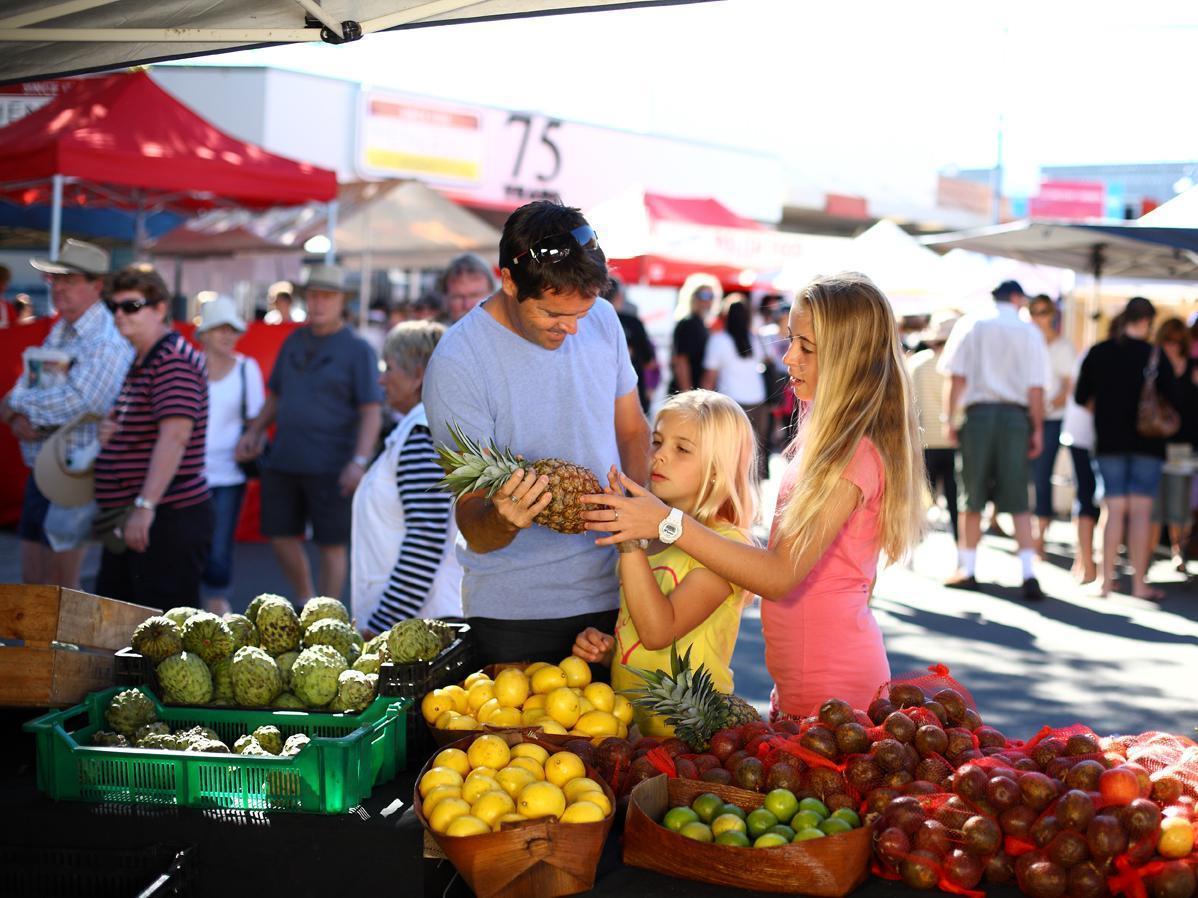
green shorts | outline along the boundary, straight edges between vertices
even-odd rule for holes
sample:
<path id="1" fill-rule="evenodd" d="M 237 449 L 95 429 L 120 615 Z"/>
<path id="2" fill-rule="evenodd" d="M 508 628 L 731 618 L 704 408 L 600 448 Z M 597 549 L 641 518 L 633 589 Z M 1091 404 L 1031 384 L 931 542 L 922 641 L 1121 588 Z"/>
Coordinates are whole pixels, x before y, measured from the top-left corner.
<path id="1" fill-rule="evenodd" d="M 1031 423 L 1026 410 L 1020 406 L 1000 404 L 975 404 L 967 409 L 964 423 L 959 432 L 961 494 L 959 506 L 962 511 L 981 513 L 988 502 L 993 502 L 998 513 L 1020 514 L 1029 512 L 1030 462 L 1028 456 Z"/>

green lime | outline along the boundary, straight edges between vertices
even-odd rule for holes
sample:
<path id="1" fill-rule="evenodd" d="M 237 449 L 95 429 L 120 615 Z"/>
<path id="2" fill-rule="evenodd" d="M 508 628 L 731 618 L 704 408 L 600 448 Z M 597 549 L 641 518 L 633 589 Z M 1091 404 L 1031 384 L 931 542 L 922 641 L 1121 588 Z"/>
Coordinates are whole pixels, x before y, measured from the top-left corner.
<path id="1" fill-rule="evenodd" d="M 780 847 L 790 843 L 781 835 L 774 832 L 766 832 L 757 838 L 753 843 L 753 847 L 758 848 L 769 848 Z"/>
<path id="2" fill-rule="evenodd" d="M 747 825 L 745 820 L 733 814 L 721 814 L 714 819 L 711 823 L 711 830 L 716 837 L 725 832 L 734 831 L 743 833 L 747 831 Z"/>
<path id="3" fill-rule="evenodd" d="M 806 810 L 800 810 L 791 819 L 789 825 L 797 831 L 804 829 L 817 829 L 823 818 L 812 811 Z"/>
<path id="4" fill-rule="evenodd" d="M 669 810 L 665 815 L 662 822 L 664 826 L 672 831 L 677 832 L 688 823 L 699 821 L 699 815 L 689 807 L 676 807 Z"/>
<path id="5" fill-rule="evenodd" d="M 733 814 L 740 817 L 742 820 L 746 819 L 747 815 L 745 811 L 737 805 L 729 803 L 725 803 L 720 811 L 720 814 Z"/>
<path id="6" fill-rule="evenodd" d="M 838 809 L 832 813 L 831 818 L 837 818 L 842 819 L 849 824 L 851 828 L 857 828 L 861 826 L 861 821 L 859 815 L 853 810 L 847 807 Z"/>
<path id="7" fill-rule="evenodd" d="M 829 817 L 820 824 L 819 828 L 827 835 L 832 835 L 850 831 L 854 828 L 842 818 L 836 817 Z"/>
<path id="8" fill-rule="evenodd" d="M 706 823 L 710 823 L 720 812 L 724 804 L 723 799 L 711 793 L 704 793 L 694 799 L 691 805 L 692 810 L 697 814 L 699 819 Z"/>
<path id="9" fill-rule="evenodd" d="M 775 816 L 769 811 L 763 808 L 758 808 L 749 813 L 747 817 L 748 832 L 753 838 L 757 838 L 779 822 Z"/>
<path id="10" fill-rule="evenodd" d="M 744 832 L 734 831 L 731 830 L 723 832 L 716 836 L 714 840 L 716 844 L 733 846 L 738 847 L 750 847 L 752 843 Z"/>
<path id="11" fill-rule="evenodd" d="M 769 829 L 767 832 L 773 832 L 783 836 L 786 840 L 788 842 L 792 841 L 796 833 L 790 826 L 783 824 L 777 824 Z"/>
<path id="12" fill-rule="evenodd" d="M 791 791 L 787 789 L 776 789 L 769 792 L 764 799 L 763 806 L 772 813 L 780 820 L 789 820 L 799 809 L 799 802 Z"/>
<path id="13" fill-rule="evenodd" d="M 798 831 L 794 837 L 793 842 L 798 842 L 821 838 L 825 838 L 825 833 L 817 828 L 806 828 Z"/>
<path id="14" fill-rule="evenodd" d="M 711 829 L 704 823 L 696 821 L 685 824 L 679 831 L 679 834 L 685 837 L 696 841 L 708 843 L 713 842 L 714 838 Z"/>
<path id="15" fill-rule="evenodd" d="M 821 820 L 827 818 L 830 814 L 829 810 L 825 804 L 818 799 L 811 797 L 803 798 L 799 803 L 799 810 L 811 811 L 819 816 Z"/>

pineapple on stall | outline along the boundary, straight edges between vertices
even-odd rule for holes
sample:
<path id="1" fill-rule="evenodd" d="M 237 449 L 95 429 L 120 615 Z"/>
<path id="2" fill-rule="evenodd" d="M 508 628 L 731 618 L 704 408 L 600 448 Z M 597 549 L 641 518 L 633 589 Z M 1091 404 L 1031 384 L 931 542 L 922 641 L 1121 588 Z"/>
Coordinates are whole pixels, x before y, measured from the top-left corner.
<path id="1" fill-rule="evenodd" d="M 674 730 L 674 734 L 697 752 L 707 751 L 711 736 L 717 731 L 762 719 L 756 709 L 745 700 L 735 695 L 726 695 L 716 689 L 705 666 L 692 670 L 690 664 L 690 647 L 680 658 L 676 642 L 671 649 L 671 673 L 660 670 L 650 672 L 633 668 L 628 668 L 645 681 L 645 685 L 630 697 L 634 705 L 644 711 L 662 717 Z"/>
<path id="2" fill-rule="evenodd" d="M 548 477 L 548 490 L 552 495 L 551 504 L 536 516 L 534 522 L 557 532 L 573 534 L 584 532 L 585 522 L 580 515 L 589 507 L 579 504 L 578 496 L 603 493 L 603 486 L 590 470 L 558 458 L 541 459 L 528 463 L 508 449 L 499 450 L 493 442 L 485 447 L 465 436 L 461 429 L 451 425 L 449 429 L 456 444 L 456 449 L 444 445 L 438 448 L 439 462 L 446 475 L 439 485 L 459 496 L 478 490 L 484 490 L 490 499 L 517 469 L 525 468 Z"/>

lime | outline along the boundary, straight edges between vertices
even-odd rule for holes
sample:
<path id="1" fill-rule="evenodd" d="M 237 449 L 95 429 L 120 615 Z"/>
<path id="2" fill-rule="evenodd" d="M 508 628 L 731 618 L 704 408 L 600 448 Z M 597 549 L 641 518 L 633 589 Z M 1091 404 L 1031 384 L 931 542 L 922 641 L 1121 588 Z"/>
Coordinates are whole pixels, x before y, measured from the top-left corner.
<path id="1" fill-rule="evenodd" d="M 773 826 L 777 825 L 779 821 L 771 812 L 763 808 L 758 808 L 749 813 L 747 817 L 747 827 L 749 833 L 754 839 L 765 833 Z"/>
<path id="2" fill-rule="evenodd" d="M 713 842 L 714 838 L 711 829 L 704 823 L 696 821 L 685 824 L 679 831 L 679 834 L 685 837 L 696 841 L 709 843 Z"/>
<path id="3" fill-rule="evenodd" d="M 823 831 L 826 835 L 832 835 L 850 831 L 854 828 L 842 818 L 836 817 L 829 817 L 820 824 L 819 829 Z"/>
<path id="4" fill-rule="evenodd" d="M 662 822 L 664 826 L 672 831 L 678 832 L 685 824 L 700 821 L 698 815 L 691 808 L 683 807 L 676 807 L 669 810 L 665 815 Z"/>
<path id="5" fill-rule="evenodd" d="M 769 848 L 780 847 L 790 843 L 780 834 L 773 832 L 766 832 L 757 838 L 753 843 L 753 847 L 758 848 Z"/>
<path id="6" fill-rule="evenodd" d="M 743 832 L 730 830 L 717 835 L 714 840 L 716 844 L 733 846 L 738 847 L 748 847 L 752 844 L 747 835 Z"/>
<path id="7" fill-rule="evenodd" d="M 851 828 L 857 828 L 861 826 L 861 821 L 859 815 L 853 810 L 847 807 L 838 809 L 831 814 L 831 818 L 837 818 L 842 819 L 849 824 Z"/>
<path id="8" fill-rule="evenodd" d="M 711 830 L 716 837 L 725 832 L 734 831 L 743 833 L 747 831 L 747 825 L 744 819 L 733 814 L 721 814 L 714 819 L 711 824 Z"/>
<path id="9" fill-rule="evenodd" d="M 701 821 L 709 824 L 720 812 L 724 804 L 723 799 L 711 793 L 704 793 L 693 800 L 691 807 Z"/>
<path id="10" fill-rule="evenodd" d="M 745 811 L 737 805 L 729 803 L 725 803 L 720 811 L 720 814 L 734 814 L 738 816 L 742 819 L 746 819 L 747 815 Z"/>
<path id="11" fill-rule="evenodd" d="M 769 829 L 767 832 L 772 832 L 783 836 L 786 840 L 788 842 L 792 841 L 796 833 L 790 826 L 783 824 L 777 824 Z"/>
<path id="12" fill-rule="evenodd" d="M 799 809 L 799 802 L 791 791 L 787 789 L 774 789 L 767 794 L 762 805 L 780 820 L 789 820 Z"/>
<path id="13" fill-rule="evenodd" d="M 799 842 L 814 839 L 825 838 L 825 833 L 817 828 L 806 828 L 798 831 L 794 837 L 793 842 Z"/>
<path id="14" fill-rule="evenodd" d="M 829 810 L 825 804 L 818 799 L 811 797 L 803 798 L 799 803 L 799 810 L 811 811 L 816 814 L 822 819 L 827 818 L 830 814 Z"/>
<path id="15" fill-rule="evenodd" d="M 812 811 L 806 810 L 800 810 L 791 819 L 789 825 L 797 831 L 808 828 L 817 829 L 823 818 Z"/>

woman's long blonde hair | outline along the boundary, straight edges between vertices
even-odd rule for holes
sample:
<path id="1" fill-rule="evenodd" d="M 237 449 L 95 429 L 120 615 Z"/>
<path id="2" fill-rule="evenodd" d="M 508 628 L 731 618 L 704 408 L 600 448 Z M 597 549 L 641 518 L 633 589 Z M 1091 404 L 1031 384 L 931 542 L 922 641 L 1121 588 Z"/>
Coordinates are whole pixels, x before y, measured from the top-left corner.
<path id="1" fill-rule="evenodd" d="M 656 415 L 656 423 L 671 415 L 683 416 L 695 423 L 698 429 L 697 448 L 703 479 L 703 484 L 693 512 L 695 518 L 706 526 L 720 519 L 746 532 L 755 522 L 757 510 L 757 477 L 755 437 L 749 420 L 741 406 L 724 395 L 709 390 L 693 390 L 670 397 L 662 406 Z"/>
<path id="2" fill-rule="evenodd" d="M 818 357 L 818 373 L 815 398 L 805 412 L 796 444 L 801 442 L 802 460 L 794 490 L 779 515 L 776 535 L 778 543 L 793 541 L 795 558 L 820 537 L 817 522 L 862 438 L 869 437 L 880 455 L 885 475 L 879 526 L 880 547 L 890 563 L 902 559 L 920 542 L 925 526 L 925 469 L 912 390 L 893 313 L 887 298 L 869 278 L 853 271 L 816 279 L 795 300 L 810 311 Z"/>

